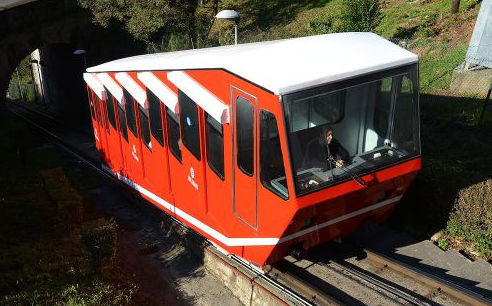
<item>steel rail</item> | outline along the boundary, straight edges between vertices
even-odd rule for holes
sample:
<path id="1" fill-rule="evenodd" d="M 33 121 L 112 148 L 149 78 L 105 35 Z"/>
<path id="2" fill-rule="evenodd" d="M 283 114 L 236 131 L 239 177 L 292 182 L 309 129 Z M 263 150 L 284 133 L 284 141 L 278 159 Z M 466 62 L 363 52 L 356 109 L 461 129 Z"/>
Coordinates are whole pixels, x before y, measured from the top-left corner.
<path id="1" fill-rule="evenodd" d="M 334 261 L 330 261 L 330 265 L 331 265 L 345 272 L 347 272 L 384 291 L 412 305 L 421 306 L 429 306 L 429 303 L 422 301 L 415 297 L 407 293 L 393 285 L 388 283 L 389 282 L 382 281 L 372 276 L 368 273 L 363 272 L 353 268 L 348 265 L 338 262 Z"/>
<path id="2" fill-rule="evenodd" d="M 18 107 L 23 109 L 29 112 L 34 113 L 40 116 L 47 118 L 52 121 L 70 128 L 70 129 L 75 130 L 80 133 L 84 135 L 92 137 L 92 134 L 78 127 L 66 122 L 61 121 L 60 119 L 55 117 L 52 115 L 45 113 L 34 108 L 31 108 L 21 103 L 16 103 L 11 101 L 7 101 L 6 105 L 13 105 L 14 107 Z"/>
<path id="3" fill-rule="evenodd" d="M 200 239 L 216 250 L 215 255 L 220 256 L 222 260 L 232 267 L 238 265 L 255 276 L 250 279 L 260 286 L 262 285 L 254 279 L 260 279 L 290 298 L 297 305 L 313 306 L 318 305 L 343 305 L 342 303 L 318 290 L 314 287 L 300 279 L 293 274 L 288 274 L 271 267 L 267 274 L 275 274 L 277 281 L 257 268 L 252 268 L 248 262 L 234 255 L 226 256 L 204 237 L 195 231 L 191 230 Z M 406 264 L 388 256 L 378 253 L 370 249 L 363 249 L 369 261 L 385 265 L 398 272 L 422 282 L 432 287 L 438 288 L 442 291 L 470 305 L 492 306 L 492 300 L 468 289 Z M 142 198 L 133 190 L 114 176 L 105 171 L 97 164 L 98 162 L 83 154 L 52 132 L 48 130 L 31 119 L 25 117 L 9 108 L 10 112 L 48 135 L 55 140 L 55 144 L 75 157 L 89 167 L 118 186 L 130 191 L 140 201 L 149 202 Z M 389 284 L 346 265 L 333 261 L 329 261 L 332 265 L 357 277 L 411 304 L 421 306 L 429 304 Z M 165 214 L 173 223 L 189 231 L 191 229 L 171 215 Z M 36 111 L 36 116 L 42 116 L 59 124 L 64 123 Z M 32 112 L 28 107 L 22 107 L 26 112 Z M 329 265 L 318 261 L 317 264 L 325 266 Z M 278 279 L 288 285 L 281 284 Z M 270 292 L 271 290 L 264 288 Z"/>
<path id="4" fill-rule="evenodd" d="M 368 248 L 364 248 L 363 250 L 367 255 L 368 260 L 388 267 L 396 271 L 421 282 L 427 285 L 438 289 L 443 292 L 444 292 L 457 299 L 471 305 L 486 306 L 492 306 L 492 299 L 485 297 L 485 296 L 457 284 L 444 279 L 433 274 L 419 269 L 398 260 L 394 258 L 377 252 Z"/>
<path id="5" fill-rule="evenodd" d="M 170 215 L 165 214 L 173 223 L 190 231 L 210 246 L 217 250 L 214 254 L 218 256 L 231 267 L 238 266 L 250 273 L 254 275 L 250 280 L 261 286 L 261 284 L 256 280 L 260 279 L 283 294 L 287 296 L 294 305 L 310 306 L 325 305 L 343 305 L 333 300 L 329 303 L 320 304 L 303 296 L 289 287 L 304 287 L 309 285 L 295 284 L 291 284 L 286 280 L 287 286 L 266 275 L 262 271 L 257 268 L 253 268 L 249 263 L 234 255 L 225 256 L 222 251 L 217 248 L 204 237 L 188 227 L 182 222 Z M 33 120 L 9 108 L 8 111 L 49 136 L 56 145 L 83 163 L 102 176 L 118 186 L 130 191 L 138 201 L 145 201 L 145 203 L 151 203 L 144 199 L 126 185 L 111 174 L 107 172 L 93 159 L 80 152 L 54 133 L 50 131 Z M 58 123 L 64 124 L 60 122 L 42 114 L 37 112 L 36 116 L 42 116 Z M 24 108 L 24 111 L 34 113 L 28 108 Z M 262 288 L 268 291 L 275 295 L 272 291 L 267 288 Z M 149 206 L 155 208 L 154 204 Z M 163 213 L 160 209 L 159 212 Z M 149 214 L 152 216 L 155 214 Z"/>

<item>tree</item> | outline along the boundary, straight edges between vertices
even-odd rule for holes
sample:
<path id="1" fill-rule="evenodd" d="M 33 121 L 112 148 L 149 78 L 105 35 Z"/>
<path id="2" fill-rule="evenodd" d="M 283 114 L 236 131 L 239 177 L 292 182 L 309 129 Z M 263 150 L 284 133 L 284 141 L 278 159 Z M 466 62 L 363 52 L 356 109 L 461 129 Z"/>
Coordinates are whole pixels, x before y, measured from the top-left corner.
<path id="1" fill-rule="evenodd" d="M 139 40 L 146 42 L 148 46 L 156 46 L 156 42 L 169 41 L 173 35 L 184 35 L 188 38 L 187 48 L 197 48 L 200 29 L 197 28 L 203 26 L 208 29 L 213 21 L 213 17 L 217 12 L 219 0 L 201 1 L 204 7 L 200 7 L 197 0 L 78 0 L 80 6 L 91 10 L 94 16 L 94 22 L 106 28 L 112 22 L 120 22 L 132 36 Z"/>
<path id="2" fill-rule="evenodd" d="M 454 14 L 458 13 L 460 4 L 460 0 L 453 0 L 451 9 L 451 13 Z"/>

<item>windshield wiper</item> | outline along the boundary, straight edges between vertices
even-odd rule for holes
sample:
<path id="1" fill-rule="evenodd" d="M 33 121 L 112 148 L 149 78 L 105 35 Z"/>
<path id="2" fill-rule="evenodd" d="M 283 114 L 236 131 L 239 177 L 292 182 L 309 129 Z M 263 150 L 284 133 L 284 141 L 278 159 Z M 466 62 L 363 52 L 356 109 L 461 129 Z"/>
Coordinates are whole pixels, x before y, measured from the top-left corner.
<path id="1" fill-rule="evenodd" d="M 368 184 L 363 178 L 359 177 L 359 176 L 348 169 L 343 165 L 341 166 L 343 167 L 337 167 L 336 162 L 331 156 L 328 160 L 331 167 L 331 163 L 332 164 L 336 167 L 334 168 L 338 168 L 342 170 L 346 173 L 361 186 L 367 186 Z"/>

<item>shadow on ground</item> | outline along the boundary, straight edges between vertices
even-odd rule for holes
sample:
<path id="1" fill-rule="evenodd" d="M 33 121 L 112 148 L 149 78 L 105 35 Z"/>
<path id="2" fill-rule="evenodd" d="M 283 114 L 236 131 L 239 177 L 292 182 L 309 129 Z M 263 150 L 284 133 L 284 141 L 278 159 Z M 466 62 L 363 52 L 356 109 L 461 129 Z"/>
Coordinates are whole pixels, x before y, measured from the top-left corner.
<path id="1" fill-rule="evenodd" d="M 419 238 L 427 238 L 437 231 L 445 228 L 458 195 L 461 190 L 492 178 L 492 129 L 492 109 L 487 109 L 482 126 L 478 123 L 484 100 L 480 99 L 423 94 L 420 101 L 421 124 L 422 169 L 416 180 L 395 210 L 390 222 L 393 227 L 410 232 Z"/>

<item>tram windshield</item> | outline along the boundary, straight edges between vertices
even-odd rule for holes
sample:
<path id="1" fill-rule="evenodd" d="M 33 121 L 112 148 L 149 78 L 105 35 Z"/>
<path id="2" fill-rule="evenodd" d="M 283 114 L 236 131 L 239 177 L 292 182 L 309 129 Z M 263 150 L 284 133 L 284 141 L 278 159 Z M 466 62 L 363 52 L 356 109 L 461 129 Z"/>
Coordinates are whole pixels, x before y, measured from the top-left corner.
<path id="1" fill-rule="evenodd" d="M 344 181 L 354 179 L 360 184 L 365 184 L 362 175 L 414 157 L 420 154 L 418 110 L 418 74 L 417 66 L 395 69 L 342 82 L 283 96 L 293 170 L 297 194 L 300 195 Z"/>

